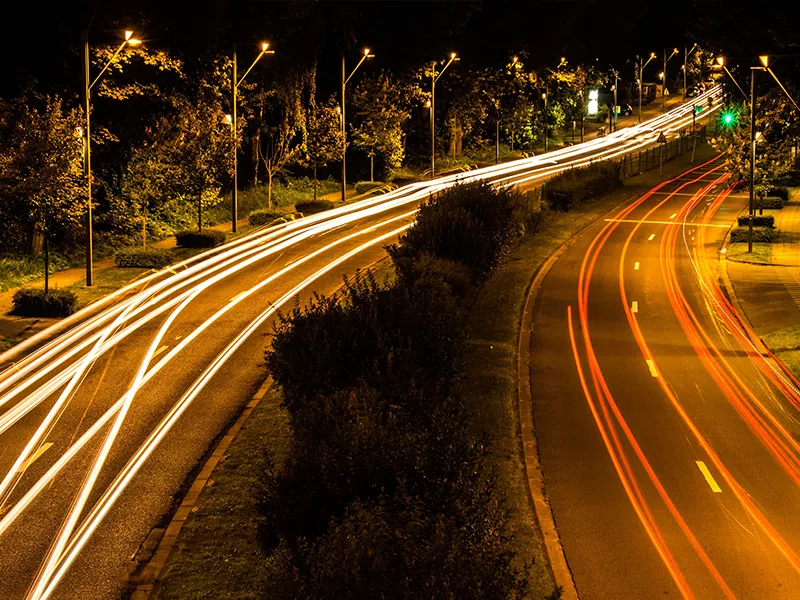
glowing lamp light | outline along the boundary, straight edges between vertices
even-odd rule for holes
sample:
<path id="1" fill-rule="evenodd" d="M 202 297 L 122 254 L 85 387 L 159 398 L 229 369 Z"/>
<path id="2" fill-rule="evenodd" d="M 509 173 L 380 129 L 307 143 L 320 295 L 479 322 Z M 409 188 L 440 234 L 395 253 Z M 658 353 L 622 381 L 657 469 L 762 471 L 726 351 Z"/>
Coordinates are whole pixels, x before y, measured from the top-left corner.
<path id="1" fill-rule="evenodd" d="M 364 50 L 364 54 L 365 56 L 369 56 L 370 54 L 370 50 L 369 48 L 365 48 Z"/>
<path id="2" fill-rule="evenodd" d="M 769 56 L 765 55 L 758 56 L 760 61 L 765 68 L 769 68 Z"/>
<path id="3" fill-rule="evenodd" d="M 125 40 L 128 41 L 131 39 L 131 38 L 133 34 L 133 31 L 129 30 L 127 30 L 124 32 Z"/>
<path id="4" fill-rule="evenodd" d="M 269 43 L 265 42 L 262 42 L 261 45 L 262 53 L 268 52 L 267 51 L 269 47 Z"/>
<path id="5" fill-rule="evenodd" d="M 451 52 L 450 56 L 451 60 L 455 60 L 457 55 L 456 54 L 455 52 Z"/>
<path id="6" fill-rule="evenodd" d="M 589 115 L 597 115 L 599 108 L 599 90 L 595 89 L 589 91 L 588 97 L 589 99 L 587 110 Z"/>
<path id="7" fill-rule="evenodd" d="M 227 114 L 224 116 L 224 120 L 227 124 L 232 125 L 233 121 L 232 116 L 231 114 Z"/>

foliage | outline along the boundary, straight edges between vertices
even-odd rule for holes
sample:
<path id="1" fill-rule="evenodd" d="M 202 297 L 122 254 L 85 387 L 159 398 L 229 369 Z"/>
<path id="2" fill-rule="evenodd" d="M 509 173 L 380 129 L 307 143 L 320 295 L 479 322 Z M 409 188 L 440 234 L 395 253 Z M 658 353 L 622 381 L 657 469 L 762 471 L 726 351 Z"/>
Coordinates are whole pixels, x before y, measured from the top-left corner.
<path id="1" fill-rule="evenodd" d="M 542 196 L 544 201 L 550 208 L 565 212 L 582 203 L 594 200 L 598 197 L 612 190 L 620 184 L 619 177 L 619 165 L 611 161 L 603 161 L 593 163 L 584 167 L 570 169 L 559 174 L 546 181 L 543 187 Z"/>
<path id="2" fill-rule="evenodd" d="M 129 248 L 115 253 L 115 263 L 117 267 L 124 268 L 151 268 L 160 269 L 170 264 L 173 260 L 172 252 L 168 249 L 150 248 Z"/>
<path id="3" fill-rule="evenodd" d="M 301 159 L 299 161 L 302 165 L 313 169 L 314 183 L 314 201 L 317 197 L 317 168 L 326 166 L 329 162 L 341 158 L 344 142 L 344 137 L 340 126 L 341 114 L 335 102 L 331 99 L 325 105 L 318 105 L 312 100 L 307 109 L 306 124 L 306 138 Z"/>
<path id="4" fill-rule="evenodd" d="M 200 231 L 189 230 L 181 231 L 175 233 L 176 243 L 178 247 L 187 248 L 209 248 L 217 246 L 225 242 L 226 236 L 224 232 L 213 229 L 207 229 Z"/>
<path id="5" fill-rule="evenodd" d="M 753 227 L 761 227 L 774 228 L 774 215 L 753 215 Z M 749 226 L 749 215 L 740 215 L 737 221 L 739 226 Z"/>
<path id="6" fill-rule="evenodd" d="M 267 225 L 280 218 L 286 215 L 285 213 L 279 210 L 263 209 L 258 209 L 251 212 L 248 217 L 249 224 L 255 226 Z"/>
<path id="7" fill-rule="evenodd" d="M 769 243 L 773 241 L 774 229 L 770 227 L 755 227 L 754 225 L 752 241 L 757 242 Z M 742 226 L 740 225 L 732 230 L 730 236 L 731 242 L 748 242 L 749 238 L 749 225 Z"/>
<path id="8" fill-rule="evenodd" d="M 488 275 L 499 262 L 522 232 L 521 196 L 513 190 L 495 188 L 484 181 L 453 186 L 422 204 L 415 223 L 401 239 L 400 244 L 390 247 L 389 251 L 401 277 L 413 279 L 414 263 L 426 254 L 460 263 L 467 267 L 478 280 Z"/>
<path id="9" fill-rule="evenodd" d="M 356 192 L 359 194 L 365 194 L 373 190 L 383 187 L 387 185 L 385 182 L 379 181 L 360 181 L 355 184 Z"/>
<path id="10" fill-rule="evenodd" d="M 780 197 L 776 196 L 768 196 L 761 198 L 762 197 L 755 198 L 755 209 L 759 210 L 770 209 L 782 209 L 786 203 Z"/>
<path id="11" fill-rule="evenodd" d="M 327 200 L 313 200 L 311 201 L 299 202 L 295 204 L 295 210 L 304 214 L 312 214 L 332 209 L 334 206 L 334 202 Z"/>
<path id="12" fill-rule="evenodd" d="M 41 278 L 44 270 L 44 260 L 40 257 L 34 257 L 27 255 L 0 256 L 0 293 Z M 49 268 L 51 274 L 69 267 L 69 263 L 62 255 L 50 252 Z"/>
<path id="13" fill-rule="evenodd" d="M 789 191 L 787 187 L 772 187 L 766 190 L 766 197 L 777 197 L 781 199 L 785 203 L 789 201 Z"/>
<path id="14" fill-rule="evenodd" d="M 65 317 L 75 312 L 77 304 L 77 297 L 75 293 L 69 290 L 51 290 L 46 293 L 43 289 L 33 288 L 22 288 L 14 293 L 12 300 L 13 307 L 10 314 L 25 317 L 33 317 L 54 318 Z"/>
<path id="15" fill-rule="evenodd" d="M 401 165 L 405 156 L 405 137 L 404 126 L 411 116 L 410 110 L 413 100 L 421 93 L 408 83 L 395 78 L 389 73 L 384 71 L 377 75 L 363 77 L 354 86 L 350 103 L 353 109 L 354 120 L 353 144 L 366 153 L 377 157 L 386 172 Z"/>
<path id="16" fill-rule="evenodd" d="M 82 140 L 78 134 L 81 121 L 78 110 L 64 108 L 62 98 L 54 96 L 41 97 L 32 94 L 4 107 L 4 113 L 0 120 L 0 204 L 0 216 L 5 228 L 2 245 L 7 249 L 29 252 L 36 234 L 46 236 L 53 240 L 70 241 L 79 225 L 86 208 L 85 179 L 82 169 Z"/>

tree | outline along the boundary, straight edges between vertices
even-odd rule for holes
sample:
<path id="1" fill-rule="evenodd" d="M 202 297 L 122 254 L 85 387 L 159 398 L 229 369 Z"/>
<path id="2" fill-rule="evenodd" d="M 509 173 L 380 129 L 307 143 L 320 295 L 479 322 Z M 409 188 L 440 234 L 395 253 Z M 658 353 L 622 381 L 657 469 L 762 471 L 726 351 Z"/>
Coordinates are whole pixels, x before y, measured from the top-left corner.
<path id="1" fill-rule="evenodd" d="M 325 105 L 317 105 L 314 101 L 308 106 L 306 120 L 307 128 L 302 160 L 303 165 L 313 169 L 314 183 L 314 200 L 317 200 L 317 168 L 322 167 L 334 160 L 341 157 L 341 152 L 344 142 L 344 137 L 340 126 L 341 114 L 334 100 L 330 99 Z"/>
<path id="2" fill-rule="evenodd" d="M 371 179 L 374 179 L 374 157 L 377 155 L 387 169 L 399 167 L 402 163 L 405 155 L 405 138 L 404 125 L 411 116 L 410 107 L 415 96 L 421 96 L 421 90 L 415 88 L 394 78 L 385 71 L 376 76 L 366 76 L 359 80 L 353 91 L 351 102 L 356 125 L 353 137 L 354 145 L 367 153 L 371 160 Z"/>
<path id="3" fill-rule="evenodd" d="M 32 250 L 37 236 L 43 236 L 45 261 L 45 293 L 49 285 L 49 242 L 56 235 L 66 236 L 78 226 L 86 208 L 83 192 L 84 177 L 82 166 L 82 142 L 80 130 L 81 117 L 77 110 L 64 108 L 62 99 L 56 96 L 38 97 L 31 95 L 16 102 L 5 115 L 3 137 L 5 144 L 0 150 L 0 215 L 4 223 L 14 223 L 20 232 L 27 232 Z"/>

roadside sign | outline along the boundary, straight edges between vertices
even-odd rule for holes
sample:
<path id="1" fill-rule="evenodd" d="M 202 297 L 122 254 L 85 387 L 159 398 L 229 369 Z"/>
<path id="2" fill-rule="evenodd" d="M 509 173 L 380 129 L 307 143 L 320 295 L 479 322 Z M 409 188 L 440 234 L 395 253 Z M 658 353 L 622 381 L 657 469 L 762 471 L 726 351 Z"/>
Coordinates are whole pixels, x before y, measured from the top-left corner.
<path id="1" fill-rule="evenodd" d="M 667 142 L 667 140 L 663 132 L 661 132 L 658 137 L 657 142 L 657 143 L 666 144 Z"/>

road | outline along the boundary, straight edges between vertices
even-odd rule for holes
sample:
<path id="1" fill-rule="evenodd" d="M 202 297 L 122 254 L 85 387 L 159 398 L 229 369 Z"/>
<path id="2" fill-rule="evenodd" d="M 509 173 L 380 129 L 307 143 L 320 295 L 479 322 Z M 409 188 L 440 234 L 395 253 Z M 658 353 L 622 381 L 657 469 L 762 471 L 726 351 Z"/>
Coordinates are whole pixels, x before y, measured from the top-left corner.
<path id="1" fill-rule="evenodd" d="M 263 229 L 143 279 L 0 355 L 0 435 L 4 436 L 0 458 L 0 599 L 56 598 L 89 600 L 119 597 L 126 565 L 152 528 L 162 523 L 184 481 L 228 422 L 237 415 L 263 376 L 263 352 L 276 311 L 306 300 L 312 292 L 330 293 L 340 286 L 342 277 L 385 257 L 383 248 L 411 224 L 420 201 L 458 181 L 484 179 L 499 185 L 535 186 L 553 173 L 600 159 L 612 159 L 651 145 L 660 131 L 674 137 L 691 122 L 691 107 L 684 107 L 607 137 L 543 155 L 405 187 L 377 198 L 365 200 L 280 226 Z"/>
<path id="2" fill-rule="evenodd" d="M 560 258 L 543 282 L 536 299 L 531 350 L 531 373 L 534 420 L 546 489 L 579 597 L 585 600 L 632 598 L 800 598 L 800 445 L 800 383 L 780 368 L 741 320 L 720 287 L 717 268 L 723 236 L 743 206 L 727 196 L 721 160 L 702 165 L 660 185 L 585 232 Z"/>

